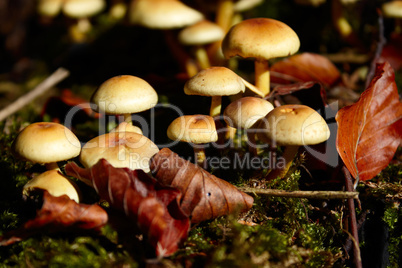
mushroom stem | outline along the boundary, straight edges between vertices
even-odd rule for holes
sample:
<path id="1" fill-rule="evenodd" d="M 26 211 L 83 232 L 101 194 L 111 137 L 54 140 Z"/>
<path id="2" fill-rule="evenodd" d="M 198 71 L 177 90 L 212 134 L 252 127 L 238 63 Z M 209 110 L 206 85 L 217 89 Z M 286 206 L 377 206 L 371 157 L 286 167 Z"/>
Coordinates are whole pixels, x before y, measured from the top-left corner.
<path id="1" fill-rule="evenodd" d="M 229 140 L 234 140 L 235 135 L 237 131 L 237 128 L 235 128 L 229 125 L 227 125 L 226 128 L 226 133 L 225 138 Z"/>
<path id="2" fill-rule="evenodd" d="M 47 170 L 54 170 L 59 169 L 59 167 L 57 163 L 58 162 L 53 162 L 51 163 L 46 163 L 45 166 Z"/>
<path id="3" fill-rule="evenodd" d="M 132 124 L 132 120 L 131 115 L 130 113 L 126 114 L 123 114 L 124 120 L 124 122 L 126 122 L 130 124 Z"/>
<path id="4" fill-rule="evenodd" d="M 286 146 L 283 153 L 282 158 L 283 158 L 285 163 L 283 167 L 279 167 L 273 170 L 267 175 L 266 179 L 269 180 L 275 179 L 279 176 L 281 178 L 283 178 L 287 173 L 292 163 L 294 158 L 297 154 L 300 146 L 294 145 L 292 146 Z"/>
<path id="5" fill-rule="evenodd" d="M 202 46 L 196 46 L 195 51 L 195 56 L 198 63 L 201 69 L 206 69 L 210 67 L 210 62 L 206 51 L 204 47 Z"/>
<path id="6" fill-rule="evenodd" d="M 220 96 L 212 96 L 210 111 L 210 116 L 212 117 L 219 116 L 221 112 L 221 101 L 222 97 Z"/>
<path id="7" fill-rule="evenodd" d="M 270 91 L 270 80 L 269 65 L 268 61 L 264 60 L 255 60 L 255 85 L 264 95 L 265 97 Z"/>
<path id="8" fill-rule="evenodd" d="M 204 169 L 207 169 L 207 164 L 205 151 L 204 147 L 200 145 L 195 145 L 197 146 L 193 146 L 194 152 L 195 162 L 196 164 Z"/>
<path id="9" fill-rule="evenodd" d="M 226 32 L 228 31 L 231 25 L 234 12 L 234 5 L 232 0 L 219 0 L 217 8 L 216 19 L 216 23 Z"/>
<path id="10" fill-rule="evenodd" d="M 257 156 L 258 154 L 256 145 L 255 132 L 250 129 L 251 130 L 246 130 L 246 133 L 248 141 L 247 143 L 248 145 L 249 151 L 252 155 L 253 156 Z"/>

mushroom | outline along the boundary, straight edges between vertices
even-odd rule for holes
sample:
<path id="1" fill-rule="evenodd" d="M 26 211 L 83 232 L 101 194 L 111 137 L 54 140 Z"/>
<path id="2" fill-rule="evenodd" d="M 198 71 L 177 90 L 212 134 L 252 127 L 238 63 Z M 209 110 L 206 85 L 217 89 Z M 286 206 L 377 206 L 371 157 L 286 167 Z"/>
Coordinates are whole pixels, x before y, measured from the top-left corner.
<path id="1" fill-rule="evenodd" d="M 195 163 L 202 167 L 206 170 L 207 164 L 206 157 L 205 153 L 204 144 L 217 141 L 218 137 L 214 120 L 211 116 L 203 115 L 186 115 L 177 118 L 170 124 L 167 130 L 167 135 L 171 140 L 175 140 L 191 143 L 193 147 L 195 158 Z"/>
<path id="2" fill-rule="evenodd" d="M 62 7 L 63 1 L 64 0 L 39 0 L 38 3 L 37 10 L 40 15 L 48 17 L 53 17 L 57 16 L 60 12 Z"/>
<path id="3" fill-rule="evenodd" d="M 79 203 L 80 201 L 80 194 L 79 189 L 76 184 L 65 176 L 58 170 L 49 170 L 44 172 L 38 175 L 26 183 L 23 188 L 23 196 L 29 196 L 31 192 L 37 189 L 47 190 L 52 196 L 58 197 L 63 195 L 67 195 L 71 199 Z"/>
<path id="4" fill-rule="evenodd" d="M 221 100 L 222 96 L 234 95 L 245 91 L 245 83 L 250 84 L 243 79 L 231 70 L 225 67 L 214 66 L 203 70 L 199 72 L 185 83 L 184 90 L 185 94 L 192 95 L 211 96 L 212 98 L 210 110 L 210 116 L 214 117 L 219 115 L 221 111 Z M 258 89 L 251 87 L 250 89 L 259 94 L 262 94 Z"/>
<path id="5" fill-rule="evenodd" d="M 85 40 L 87 33 L 91 30 L 92 26 L 88 18 L 97 14 L 101 12 L 106 6 L 105 0 L 64 0 L 64 3 L 62 7 L 62 12 L 68 17 L 75 19 L 77 19 L 77 23 L 70 28 L 70 34 L 74 41 L 80 42 Z"/>
<path id="6" fill-rule="evenodd" d="M 117 132 L 132 132 L 143 135 L 142 129 L 138 127 L 126 122 L 123 122 L 118 125 L 118 126 L 111 130 L 110 129 L 110 133 Z"/>
<path id="7" fill-rule="evenodd" d="M 81 150 L 81 145 L 79 140 L 71 130 L 60 124 L 49 122 L 38 122 L 29 125 L 22 130 L 17 136 L 13 142 L 12 146 L 12 150 L 14 154 L 33 163 L 46 164 L 46 168 L 49 170 L 54 169 L 58 169 L 58 165 L 57 162 L 67 160 L 75 157 L 79 155 Z"/>
<path id="8" fill-rule="evenodd" d="M 402 13 L 402 1 L 399 1 L 395 0 L 393 1 L 389 1 L 382 4 L 382 11 L 385 17 L 390 18 L 394 18 L 395 20 L 395 27 L 394 31 L 399 34 L 401 33 L 402 29 L 401 25 Z"/>
<path id="9" fill-rule="evenodd" d="M 228 125 L 237 129 L 244 129 L 247 134 L 249 149 L 251 153 L 255 156 L 257 155 L 255 139 L 255 133 L 252 129 L 258 127 L 256 126 L 261 118 L 265 117 L 274 107 L 270 102 L 264 99 L 255 97 L 244 97 L 232 102 L 228 105 L 224 111 L 224 120 Z"/>
<path id="10" fill-rule="evenodd" d="M 190 77 L 196 74 L 198 69 L 192 60 L 183 49 L 183 47 L 178 43 L 176 35 L 171 30 L 185 27 L 193 24 L 203 19 L 204 15 L 200 12 L 192 8 L 177 0 L 132 0 L 129 11 L 129 18 L 131 23 L 152 29 L 156 29 L 163 30 L 166 42 L 171 52 L 182 66 L 188 75 Z"/>
<path id="11" fill-rule="evenodd" d="M 194 52 L 197 62 L 200 66 L 201 69 L 205 69 L 211 67 L 209 59 L 206 50 L 204 46 L 211 43 L 222 40 L 225 34 L 224 30 L 218 25 L 210 21 L 206 20 L 202 20 L 192 25 L 188 26 L 179 32 L 178 39 L 183 45 L 192 46 L 196 47 Z"/>
<path id="12" fill-rule="evenodd" d="M 233 8 L 234 12 L 232 20 L 232 24 L 231 26 L 240 22 L 243 20 L 243 16 L 240 14 L 242 13 L 252 9 L 261 4 L 265 1 L 263 0 L 240 0 L 236 2 L 235 1 Z"/>
<path id="13" fill-rule="evenodd" d="M 275 108 L 260 120 L 258 138 L 269 143 L 274 145 L 285 146 L 283 154 L 284 166 L 271 171 L 268 176 L 271 180 L 279 176 L 281 178 L 285 176 L 292 163 L 294 158 L 297 153 L 300 146 L 319 144 L 329 139 L 330 132 L 327 124 L 320 114 L 310 107 L 303 105 L 284 105 Z"/>
<path id="14" fill-rule="evenodd" d="M 244 58 L 254 58 L 255 68 L 255 85 L 265 96 L 270 92 L 269 70 L 269 65 L 268 60 L 274 58 L 288 56 L 297 52 L 300 45 L 299 39 L 296 33 L 287 25 L 282 22 L 273 19 L 265 18 L 253 18 L 241 22 L 233 26 L 226 35 L 222 43 L 222 51 L 226 59 L 236 56 L 240 56 Z"/>
<path id="15" fill-rule="evenodd" d="M 114 132 L 105 134 L 94 138 L 87 142 L 82 148 L 79 158 L 80 162 L 87 168 L 89 168 L 96 164 L 100 159 L 105 158 L 113 167 L 120 168 L 140 169 L 145 171 L 143 172 L 149 172 L 149 161 L 151 157 L 159 151 L 158 147 L 148 138 L 140 134 L 126 131 L 127 132 Z"/>
<path id="16" fill-rule="evenodd" d="M 91 102 L 96 104 L 97 106 L 95 111 L 99 112 L 103 112 L 107 114 L 119 115 L 123 115 L 125 121 L 131 124 L 132 123 L 131 114 L 141 112 L 149 109 L 155 106 L 158 101 L 158 96 L 156 92 L 150 84 L 144 80 L 138 77 L 130 75 L 119 75 L 111 78 L 102 83 L 98 89 L 93 94 L 91 98 Z"/>

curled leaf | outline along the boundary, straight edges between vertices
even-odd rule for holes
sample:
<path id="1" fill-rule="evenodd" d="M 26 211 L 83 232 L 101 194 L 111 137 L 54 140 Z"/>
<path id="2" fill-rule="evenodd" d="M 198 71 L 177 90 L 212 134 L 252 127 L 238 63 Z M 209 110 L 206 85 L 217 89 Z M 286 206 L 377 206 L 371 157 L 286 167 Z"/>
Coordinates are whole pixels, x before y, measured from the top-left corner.
<path id="1" fill-rule="evenodd" d="M 108 219 L 106 211 L 98 205 L 79 204 L 72 200 L 66 195 L 55 197 L 44 191 L 43 194 L 43 204 L 41 208 L 34 219 L 28 221 L 21 227 L 7 233 L 2 237 L 0 237 L 0 245 L 2 246 L 9 245 L 15 242 L 20 241 L 33 235 L 38 233 L 47 232 L 72 231 L 87 230 L 92 230 L 99 231 L 101 227 L 107 223 Z"/>
<path id="2" fill-rule="evenodd" d="M 164 148 L 152 157 L 150 167 L 153 174 L 160 182 L 180 189 L 182 193 L 182 197 L 180 201 L 181 207 L 186 214 L 190 216 L 192 223 L 197 223 L 206 220 L 229 214 L 234 212 L 243 211 L 250 209 L 253 203 L 253 198 L 238 189 L 230 183 L 220 179 L 188 161 L 179 157 L 178 155 L 167 148 Z"/>
<path id="3" fill-rule="evenodd" d="M 302 103 L 316 110 L 323 110 L 327 103 L 326 93 L 324 87 L 320 83 L 312 81 L 304 82 L 289 84 L 275 86 L 273 90 L 269 95 L 269 98 L 272 99 L 278 95 L 282 96 L 283 95 L 292 95 L 298 99 Z"/>
<path id="4" fill-rule="evenodd" d="M 362 94 L 360 98 L 355 104 L 345 107 L 338 111 L 336 118 L 338 129 L 336 145 L 338 153 L 353 177 L 363 181 L 371 179 L 387 166 L 392 159 L 401 141 L 402 133 L 402 104 L 399 99 L 393 71 L 389 63 L 386 62 L 381 64 L 377 64 L 376 72 L 369 86 Z"/>
<path id="5" fill-rule="evenodd" d="M 190 225 L 188 217 L 181 210 L 178 202 L 181 196 L 180 191 L 171 187 L 161 185 L 160 183 L 141 170 L 133 170 L 126 168 L 116 168 L 109 164 L 106 159 L 101 159 L 99 162 L 90 168 L 86 169 L 81 168 L 73 162 L 67 164 L 65 169 L 67 174 L 83 180 L 90 180 L 93 186 L 101 198 L 109 202 L 114 209 L 124 212 L 126 216 L 136 223 L 141 232 L 147 237 L 148 241 L 155 250 L 157 256 L 161 257 L 171 255 L 177 250 L 179 246 L 186 238 Z"/>
<path id="6" fill-rule="evenodd" d="M 271 79 L 272 83 L 285 84 L 300 82 L 305 82 L 314 81 L 322 83 L 324 86 L 328 87 L 332 85 L 340 79 L 340 72 L 332 62 L 322 55 L 311 53 L 301 53 L 277 62 L 271 66 Z"/>

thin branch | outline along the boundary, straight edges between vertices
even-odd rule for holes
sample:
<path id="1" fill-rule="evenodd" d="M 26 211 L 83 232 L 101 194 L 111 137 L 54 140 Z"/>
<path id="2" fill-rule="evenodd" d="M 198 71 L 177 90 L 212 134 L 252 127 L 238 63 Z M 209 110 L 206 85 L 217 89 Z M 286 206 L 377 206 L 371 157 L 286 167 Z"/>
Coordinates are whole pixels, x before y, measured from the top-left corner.
<path id="1" fill-rule="evenodd" d="M 356 215 L 354 201 L 351 199 L 349 199 L 348 202 L 349 217 L 350 229 L 350 233 L 352 234 L 354 242 L 353 245 L 353 251 L 354 263 L 356 268 L 360 268 L 362 267 L 362 263 L 359 245 L 359 242 L 357 226 Z M 351 174 L 345 166 L 343 166 L 342 170 L 344 174 L 345 178 L 346 190 L 351 193 L 355 192 L 354 190 L 352 178 Z"/>
<path id="2" fill-rule="evenodd" d="M 24 107 L 29 103 L 42 94 L 64 79 L 69 75 L 69 71 L 63 68 L 59 68 L 52 74 L 28 93 L 22 96 L 12 103 L 0 111 L 0 121 L 2 121 L 8 117 Z"/>
<path id="3" fill-rule="evenodd" d="M 276 197 L 302 198 L 313 199 L 358 199 L 359 192 L 328 191 L 289 191 L 273 189 L 262 189 L 243 187 L 238 189 L 246 193 L 251 194 L 262 195 Z"/>
<path id="4" fill-rule="evenodd" d="M 378 17 L 378 26 L 379 30 L 378 35 L 378 40 L 376 50 L 374 56 L 370 65 L 370 68 L 366 78 L 365 87 L 366 88 L 368 88 L 374 76 L 376 68 L 376 65 L 381 56 L 384 46 L 387 42 L 384 36 L 384 25 L 382 13 L 380 9 L 377 9 Z"/>

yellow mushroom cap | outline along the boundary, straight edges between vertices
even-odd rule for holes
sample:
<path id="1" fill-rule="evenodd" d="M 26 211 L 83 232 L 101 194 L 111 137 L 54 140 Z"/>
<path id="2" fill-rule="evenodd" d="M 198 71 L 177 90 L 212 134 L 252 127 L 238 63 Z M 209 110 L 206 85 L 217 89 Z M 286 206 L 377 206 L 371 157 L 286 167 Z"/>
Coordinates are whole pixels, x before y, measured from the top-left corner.
<path id="1" fill-rule="evenodd" d="M 158 147 L 148 138 L 140 134 L 132 132 L 113 132 L 96 137 L 87 142 L 83 147 L 80 156 L 80 162 L 87 168 L 89 168 L 96 164 L 100 159 L 104 158 L 113 166 L 119 168 L 141 169 L 149 173 L 149 161 L 151 157 L 159 151 Z"/>
<path id="2" fill-rule="evenodd" d="M 111 78 L 102 83 L 98 89 L 93 94 L 91 98 L 91 102 L 97 104 L 97 112 L 102 111 L 108 114 L 125 114 L 141 112 L 149 109 L 155 106 L 158 101 L 158 95 L 152 86 L 144 80 L 138 77 L 130 75 L 119 75 Z"/>
<path id="3" fill-rule="evenodd" d="M 228 105 L 224 111 L 224 119 L 226 123 L 235 128 L 249 129 L 260 119 L 269 113 L 274 107 L 270 102 L 264 99 L 255 97 L 244 97 L 232 102 Z"/>
<path id="4" fill-rule="evenodd" d="M 12 148 L 13 152 L 18 156 L 30 161 L 41 164 L 50 163 L 67 160 L 75 157 L 79 155 L 81 148 L 80 142 L 73 132 L 61 124 L 49 122 L 40 122 L 31 124 L 22 130 L 17 136 L 13 143 Z"/>
<path id="5" fill-rule="evenodd" d="M 72 18 L 83 18 L 92 16 L 100 12 L 105 8 L 106 4 L 107 3 L 103 0 L 64 0 L 63 8 L 62 9 L 64 14 Z"/>
<path id="6" fill-rule="evenodd" d="M 29 181 L 24 185 L 23 190 L 23 195 L 29 195 L 30 191 L 37 189 L 47 190 L 52 196 L 58 197 L 63 195 L 67 195 L 71 199 L 79 203 L 80 199 L 80 195 L 75 184 L 65 176 L 61 174 L 59 170 L 49 170 L 41 174 L 40 174 Z"/>
<path id="7" fill-rule="evenodd" d="M 130 20 L 132 23 L 141 25 L 145 27 L 156 29 L 164 29 L 179 28 L 196 23 L 204 17 L 202 13 L 176 0 L 133 0 L 130 9 Z"/>
<path id="8" fill-rule="evenodd" d="M 241 78 L 235 73 L 231 70 L 225 67 L 220 67 L 216 66 L 201 70 L 201 71 L 187 81 L 184 87 L 185 94 L 190 95 L 213 96 L 223 96 L 234 95 L 241 92 L 245 92 L 245 86 Z"/>
<path id="9" fill-rule="evenodd" d="M 382 10 L 384 14 L 385 17 L 394 18 L 402 18 L 402 1 L 391 1 L 384 3 L 382 6 Z"/>
<path id="10" fill-rule="evenodd" d="M 303 105 L 284 105 L 275 108 L 262 119 L 259 128 L 264 131 L 258 132 L 259 139 L 281 146 L 285 146 L 294 145 L 298 146 L 307 145 L 314 145 L 326 141 L 330 135 L 330 131 L 327 124 L 320 114 L 310 107 Z"/>
<path id="11" fill-rule="evenodd" d="M 45 16 L 53 17 L 57 15 L 61 10 L 63 2 L 63 0 L 39 0 L 37 8 L 38 13 Z"/>
<path id="12" fill-rule="evenodd" d="M 201 21 L 196 23 L 192 25 L 188 26 L 179 32 L 178 38 L 181 43 L 185 45 L 202 45 L 211 43 L 217 41 L 222 40 L 225 35 L 224 30 L 218 25 L 210 21 L 206 20 Z"/>
<path id="13" fill-rule="evenodd" d="M 259 5 L 263 3 L 264 0 L 240 0 L 236 2 L 235 1 L 233 8 L 235 12 L 243 12 L 251 9 L 254 8 Z"/>
<path id="14" fill-rule="evenodd" d="M 211 116 L 205 115 L 186 115 L 177 118 L 170 124 L 167 130 L 167 136 L 172 140 L 178 140 L 190 143 L 199 144 L 213 142 L 217 141 L 218 137 L 214 120 Z"/>
<path id="15" fill-rule="evenodd" d="M 263 59 L 267 60 L 272 58 L 288 56 L 297 52 L 300 46 L 300 42 L 296 33 L 286 24 L 277 20 L 266 18 L 254 18 L 252 19 L 245 20 L 233 26 L 226 35 L 222 43 L 222 50 L 225 57 L 230 58 L 236 56 L 240 56 L 244 58 L 250 58 Z"/>

